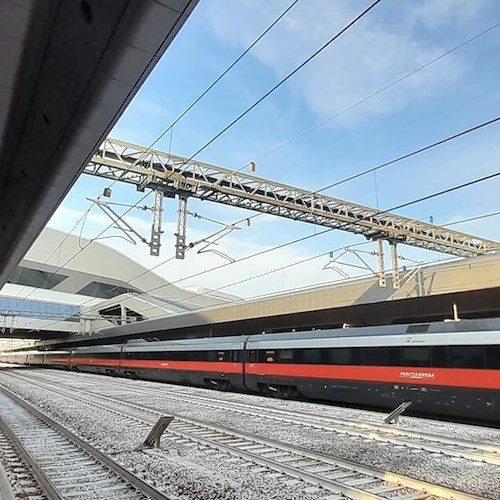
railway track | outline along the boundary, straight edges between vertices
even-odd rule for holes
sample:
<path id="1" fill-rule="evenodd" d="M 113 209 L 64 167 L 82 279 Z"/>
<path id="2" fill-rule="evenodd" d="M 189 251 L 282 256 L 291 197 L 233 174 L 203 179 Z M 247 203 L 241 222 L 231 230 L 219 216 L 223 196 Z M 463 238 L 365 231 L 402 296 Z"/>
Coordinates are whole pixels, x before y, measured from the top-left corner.
<path id="1" fill-rule="evenodd" d="M 419 450 L 462 459 L 500 465 L 500 446 L 492 444 L 479 443 L 463 439 L 449 438 L 445 436 L 391 427 L 386 425 L 364 422 L 358 422 L 337 417 L 330 417 L 312 413 L 286 410 L 249 403 L 243 403 L 232 401 L 221 401 L 214 397 L 195 395 L 171 389 L 158 389 L 142 387 L 137 389 L 129 383 L 125 385 L 127 393 L 133 392 L 142 396 L 146 396 L 184 403 L 188 402 L 210 408 L 266 420 L 280 421 L 290 424 L 317 429 L 330 433 L 343 434 L 353 437 L 387 443 L 415 450 Z M 123 383 L 108 380 L 106 387 L 116 387 L 120 389 L 125 389 Z"/>
<path id="2" fill-rule="evenodd" d="M 458 500 L 477 498 L 448 488 L 420 481 L 396 474 L 363 466 L 334 458 L 296 446 L 230 429 L 185 417 L 176 417 L 169 429 L 169 437 L 179 443 L 194 442 L 208 450 L 215 449 L 227 455 L 227 460 L 237 461 L 239 466 L 252 466 L 254 473 L 274 473 L 280 476 L 306 482 L 333 492 L 340 498 L 409 500 L 437 498 L 445 498 Z M 8 376 L 27 381 L 31 384 L 64 397 L 76 400 L 96 410 L 112 413 L 113 418 L 127 419 L 139 426 L 151 425 L 163 414 L 156 410 L 107 396 L 87 392 L 80 389 L 62 387 L 53 383 L 36 381 L 27 377 L 9 374 Z"/>
<path id="3" fill-rule="evenodd" d="M 0 386 L 0 422 L 5 437 L 3 443 L 8 454 L 8 459 L 13 460 L 19 474 L 20 486 L 25 490 L 17 493 L 19 498 L 47 499 L 54 500 L 73 498 L 95 500 L 100 499 L 107 500 L 113 498 L 127 500 L 151 499 L 166 500 L 168 497 L 112 460 L 100 451 L 80 439 L 65 428 L 8 389 Z"/>
<path id="4" fill-rule="evenodd" d="M 15 445 L 11 437 L 4 421 L 0 417 L 0 462 L 7 473 L 7 478 L 13 486 L 12 491 L 12 499 L 19 491 L 26 500 L 49 500 L 42 487 L 43 479 L 36 476 L 36 468 L 34 473 L 26 458 L 22 453 Z"/>
<path id="5" fill-rule="evenodd" d="M 354 437 L 388 443 L 413 449 L 426 451 L 464 459 L 500 465 L 500 446 L 475 442 L 461 439 L 449 438 L 439 435 L 395 428 L 386 425 L 363 422 L 357 422 L 344 419 L 323 416 L 312 413 L 285 410 L 246 403 L 218 401 L 213 398 L 208 397 L 158 389 L 139 389 L 127 387 L 127 391 L 147 396 L 182 402 L 190 402 L 210 408 L 254 417 L 267 420 L 281 421 L 291 424 L 318 429 L 331 433 L 348 435 Z"/>

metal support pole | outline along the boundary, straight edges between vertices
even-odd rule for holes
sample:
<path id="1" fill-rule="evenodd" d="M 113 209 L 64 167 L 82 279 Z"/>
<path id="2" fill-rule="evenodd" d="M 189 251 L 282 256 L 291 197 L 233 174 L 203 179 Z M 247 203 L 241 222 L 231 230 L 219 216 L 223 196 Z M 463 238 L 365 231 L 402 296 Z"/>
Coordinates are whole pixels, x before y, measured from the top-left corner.
<path id="1" fill-rule="evenodd" d="M 397 243 L 390 242 L 391 249 L 392 265 L 392 281 L 394 289 L 399 289 L 401 285 L 401 279 L 399 271 L 397 247 Z"/>
<path id="2" fill-rule="evenodd" d="M 120 305 L 121 311 L 121 313 L 120 324 L 123 325 L 127 324 L 127 319 L 126 308 L 127 307 L 122 304 Z"/>
<path id="3" fill-rule="evenodd" d="M 155 256 L 160 256 L 161 239 L 162 229 L 163 207 L 164 194 L 162 190 L 156 189 L 155 188 L 154 193 L 153 218 L 151 232 L 150 255 Z"/>
<path id="4" fill-rule="evenodd" d="M 160 448 L 160 440 L 162 435 L 170 424 L 174 418 L 173 416 L 161 416 L 152 429 L 141 446 L 138 447 L 137 450 L 141 450 L 145 448 Z"/>
<path id="5" fill-rule="evenodd" d="M 383 240 L 377 240 L 377 248 L 378 270 L 378 278 L 380 287 L 386 287 L 386 277 L 385 270 L 384 257 Z"/>
<path id="6" fill-rule="evenodd" d="M 400 415 L 413 403 L 410 401 L 405 401 L 389 414 L 389 416 L 384 419 L 384 423 L 389 424 L 395 423 L 398 424 Z"/>
<path id="7" fill-rule="evenodd" d="M 176 259 L 185 259 L 186 241 L 186 232 L 188 211 L 187 208 L 187 197 L 183 195 L 179 195 L 178 200 L 178 210 L 177 231 L 175 234 L 176 238 L 176 242 L 175 246 L 176 252 Z"/>

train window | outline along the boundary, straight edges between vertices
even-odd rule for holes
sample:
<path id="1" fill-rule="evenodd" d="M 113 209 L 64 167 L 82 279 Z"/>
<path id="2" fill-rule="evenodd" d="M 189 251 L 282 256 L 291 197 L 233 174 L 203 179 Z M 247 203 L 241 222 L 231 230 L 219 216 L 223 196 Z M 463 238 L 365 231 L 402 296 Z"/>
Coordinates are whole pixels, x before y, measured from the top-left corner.
<path id="1" fill-rule="evenodd" d="M 215 351 L 194 351 L 190 353 L 191 357 L 190 359 L 196 361 L 215 361 L 216 357 L 216 355 Z"/>
<path id="2" fill-rule="evenodd" d="M 428 324 L 415 324 L 413 325 L 409 325 L 407 329 L 407 333 L 423 333 L 428 331 L 430 325 Z"/>
<path id="3" fill-rule="evenodd" d="M 257 363 L 257 351 L 255 350 L 249 350 L 251 351 L 247 351 L 247 359 L 249 363 Z"/>
<path id="4" fill-rule="evenodd" d="M 321 361 L 321 351 L 318 349 L 307 349 L 303 350 L 303 363 L 308 364 L 319 364 Z"/>
<path id="5" fill-rule="evenodd" d="M 265 363 L 266 361 L 266 351 L 262 350 L 258 350 L 260 351 L 257 351 L 257 361 L 260 363 Z"/>
<path id="6" fill-rule="evenodd" d="M 362 348 L 353 348 L 352 351 L 352 364 L 355 365 L 362 365 Z"/>
<path id="7" fill-rule="evenodd" d="M 418 346 L 420 347 L 402 347 L 402 366 L 426 367 L 430 366 L 430 355 L 428 347 Z"/>
<path id="8" fill-rule="evenodd" d="M 500 369 L 500 345 L 486 345 L 485 348 L 485 368 L 490 369 Z"/>
<path id="9" fill-rule="evenodd" d="M 401 357 L 402 357 L 401 348 L 399 347 L 388 347 L 387 350 L 387 365 L 390 366 L 401 366 L 402 362 Z"/>
<path id="10" fill-rule="evenodd" d="M 234 350 L 229 352 L 231 352 L 231 358 L 232 362 L 241 362 L 241 352 L 242 351 Z"/>
<path id="11" fill-rule="evenodd" d="M 383 366 L 387 365 L 387 347 L 364 347 L 361 352 L 363 365 L 379 366 Z"/>
<path id="12" fill-rule="evenodd" d="M 206 361 L 211 361 L 211 362 L 219 360 L 218 359 L 218 352 L 214 351 L 207 351 L 204 353 L 205 355 L 203 360 Z"/>
<path id="13" fill-rule="evenodd" d="M 484 368 L 484 351 L 482 346 L 466 345 L 468 346 L 450 346 L 449 350 L 450 364 L 449 366 L 453 368 L 473 368 L 477 369 Z"/>
<path id="14" fill-rule="evenodd" d="M 271 363 L 275 361 L 276 355 L 275 351 L 265 351 L 265 361 L 269 363 Z"/>
<path id="15" fill-rule="evenodd" d="M 351 364 L 351 359 L 352 357 L 350 348 L 335 348 L 329 350 L 329 358 L 328 362 L 332 364 L 343 365 L 347 365 Z"/>
<path id="16" fill-rule="evenodd" d="M 448 348 L 445 346 L 432 346 L 431 349 L 431 367 L 444 368 L 449 366 L 448 357 Z"/>
<path id="17" fill-rule="evenodd" d="M 289 349 L 283 349 L 285 350 L 280 350 L 276 353 L 278 354 L 277 359 L 278 362 L 287 363 L 291 363 L 293 362 L 294 354 L 293 350 Z"/>

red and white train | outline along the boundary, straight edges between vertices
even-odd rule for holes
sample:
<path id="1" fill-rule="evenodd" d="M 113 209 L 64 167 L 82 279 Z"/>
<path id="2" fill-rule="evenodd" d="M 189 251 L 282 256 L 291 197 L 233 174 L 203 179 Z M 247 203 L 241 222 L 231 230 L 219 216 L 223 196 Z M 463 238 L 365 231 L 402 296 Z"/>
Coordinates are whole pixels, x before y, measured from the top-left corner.
<path id="1" fill-rule="evenodd" d="M 468 320 L 423 324 L 397 325 L 329 330 L 153 342 L 135 342 L 122 345 L 108 345 L 78 348 L 65 351 L 37 351 L 0 354 L 0 361 L 35 366 L 44 366 L 183 384 L 199 385 L 228 390 L 245 391 L 289 397 L 322 400 L 367 407 L 393 408 L 404 401 L 412 401 L 411 412 L 500 425 L 500 319 Z"/>

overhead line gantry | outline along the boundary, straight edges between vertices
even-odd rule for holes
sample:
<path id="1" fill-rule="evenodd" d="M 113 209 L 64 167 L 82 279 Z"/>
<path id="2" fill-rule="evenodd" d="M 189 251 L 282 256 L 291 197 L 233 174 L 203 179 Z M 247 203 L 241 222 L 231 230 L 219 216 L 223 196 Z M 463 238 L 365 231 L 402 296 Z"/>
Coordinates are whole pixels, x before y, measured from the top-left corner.
<path id="1" fill-rule="evenodd" d="M 140 190 L 151 189 L 154 193 L 153 221 L 150 246 L 152 255 L 158 255 L 160 247 L 161 223 L 164 197 L 178 197 L 179 202 L 176 250 L 176 257 L 183 259 L 186 248 L 187 199 L 191 197 L 246 209 L 362 235 L 371 240 L 378 241 L 380 252 L 382 241 L 389 241 L 393 250 L 393 261 L 397 258 L 396 247 L 399 243 L 461 257 L 470 257 L 492 253 L 500 249 L 500 243 L 424 222 L 368 207 L 307 190 L 257 177 L 240 171 L 236 171 L 140 146 L 115 139 L 107 138 L 85 167 L 84 173 L 102 178 L 133 184 Z"/>

